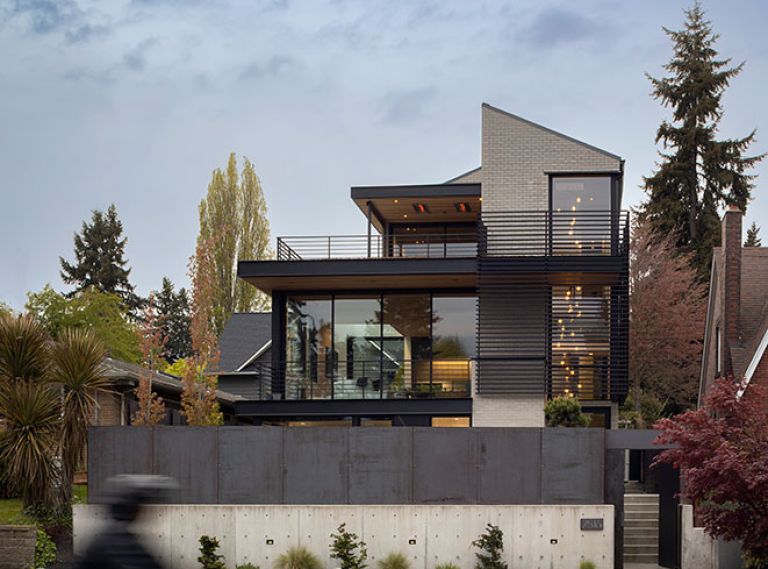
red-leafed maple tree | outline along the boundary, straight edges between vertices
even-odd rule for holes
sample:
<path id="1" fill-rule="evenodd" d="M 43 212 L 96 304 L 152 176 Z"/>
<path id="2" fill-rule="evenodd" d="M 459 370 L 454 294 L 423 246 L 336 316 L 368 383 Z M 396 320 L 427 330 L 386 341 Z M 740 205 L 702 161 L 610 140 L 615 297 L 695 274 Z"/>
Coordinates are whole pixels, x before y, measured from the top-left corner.
<path id="1" fill-rule="evenodd" d="M 690 257 L 677 253 L 673 234 L 663 235 L 652 231 L 651 225 L 641 219 L 633 226 L 632 237 L 630 275 L 630 376 L 633 387 L 631 395 L 636 408 L 638 427 L 646 426 L 640 419 L 653 423 L 659 416 L 641 414 L 641 404 L 644 398 L 651 398 L 666 416 L 693 408 L 696 404 L 706 305 L 706 286 L 697 281 L 696 270 L 690 266 Z"/>
<path id="2" fill-rule="evenodd" d="M 163 326 L 157 310 L 154 296 L 150 295 L 147 306 L 144 311 L 142 323 L 140 329 L 140 343 L 142 354 L 143 366 L 136 391 L 138 402 L 138 408 L 132 417 L 132 424 L 140 426 L 150 426 L 159 424 L 164 418 L 166 414 L 166 408 L 162 399 L 152 389 L 152 383 L 153 373 L 164 365 L 165 346 L 168 338 L 163 334 Z"/>
<path id="3" fill-rule="evenodd" d="M 668 463 L 682 471 L 686 479 L 682 493 L 695 504 L 699 519 L 709 535 L 730 540 L 741 540 L 744 553 L 752 560 L 752 567 L 768 567 L 768 414 L 766 410 L 766 398 L 768 391 L 761 385 L 750 385 L 743 395 L 739 396 L 741 386 L 730 377 L 716 381 L 706 398 L 702 408 L 679 415 L 671 419 L 662 419 L 654 426 L 662 431 L 658 439 L 659 443 L 677 445 L 660 453 L 655 461 Z"/>

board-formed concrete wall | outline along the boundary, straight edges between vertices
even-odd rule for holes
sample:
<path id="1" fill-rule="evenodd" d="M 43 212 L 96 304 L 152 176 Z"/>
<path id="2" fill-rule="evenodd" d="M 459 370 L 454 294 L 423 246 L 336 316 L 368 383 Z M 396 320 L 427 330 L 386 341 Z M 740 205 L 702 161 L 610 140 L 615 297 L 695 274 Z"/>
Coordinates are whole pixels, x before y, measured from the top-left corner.
<path id="1" fill-rule="evenodd" d="M 693 506 L 684 504 L 681 508 L 681 569 L 718 569 L 718 560 L 717 542 L 705 533 L 703 528 L 693 527 Z"/>
<path id="2" fill-rule="evenodd" d="M 338 568 L 338 561 L 329 557 L 330 534 L 343 522 L 367 543 L 369 567 L 376 567 L 379 559 L 392 552 L 407 554 L 413 569 L 433 569 L 438 563 L 451 562 L 463 569 L 471 569 L 476 562 L 471 544 L 490 522 L 497 525 L 503 530 L 505 558 L 510 567 L 533 569 L 573 569 L 584 559 L 592 560 L 598 569 L 614 569 L 614 506 L 264 506 L 204 506 L 158 505 L 148 507 L 137 527 L 147 543 L 168 569 L 196 568 L 200 536 L 206 535 L 218 537 L 228 569 L 248 561 L 264 569 L 271 569 L 277 556 L 292 546 L 303 545 L 320 557 L 326 569 Z M 74 506 L 74 545 L 76 554 L 82 554 L 96 531 L 105 526 L 107 515 L 100 505 Z M 603 530 L 581 531 L 580 519 L 603 519 Z"/>
<path id="3" fill-rule="evenodd" d="M 595 429 L 478 428 L 447 429 L 431 428 L 297 428 L 264 427 L 97 427 L 89 430 L 88 477 L 90 503 L 104 503 L 109 497 L 109 478 L 119 474 L 153 474 L 174 477 L 180 489 L 171 501 L 182 504 L 511 504 L 604 504 L 606 469 L 604 458 L 605 430 Z"/>

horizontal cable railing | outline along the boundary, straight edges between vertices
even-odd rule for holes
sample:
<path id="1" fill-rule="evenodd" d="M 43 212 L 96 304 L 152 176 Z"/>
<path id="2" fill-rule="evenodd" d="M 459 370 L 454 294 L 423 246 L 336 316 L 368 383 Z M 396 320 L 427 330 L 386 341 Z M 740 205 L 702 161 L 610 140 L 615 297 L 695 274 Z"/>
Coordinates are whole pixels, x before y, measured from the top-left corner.
<path id="1" fill-rule="evenodd" d="M 615 256 L 627 254 L 629 242 L 629 211 L 524 211 L 482 212 L 478 229 L 478 246 L 480 254 L 486 256 Z"/>
<path id="2" fill-rule="evenodd" d="M 258 397 L 263 400 L 399 399 L 444 398 L 471 398 L 471 361 L 465 358 L 437 359 L 419 359 L 400 361 L 386 359 L 337 361 L 335 365 L 322 361 L 266 363 L 258 363 L 250 370 L 256 373 L 254 381 L 258 382 Z"/>
<path id="3" fill-rule="evenodd" d="M 420 233 L 416 224 L 414 233 L 399 235 L 343 235 L 278 237 L 277 242 L 277 259 L 283 261 L 323 259 L 404 258 L 439 258 L 489 256 L 538 256 L 542 257 L 563 256 L 623 256 L 628 253 L 629 239 L 629 211 L 505 211 L 501 212 L 481 212 L 476 232 L 449 234 Z"/>
<path id="4" fill-rule="evenodd" d="M 283 261 L 344 258 L 358 259 L 365 258 L 400 258 L 404 257 L 427 258 L 474 257 L 477 253 L 477 236 L 473 233 L 466 234 L 422 234 L 383 236 L 377 235 L 352 235 L 279 237 L 277 241 L 277 259 Z"/>

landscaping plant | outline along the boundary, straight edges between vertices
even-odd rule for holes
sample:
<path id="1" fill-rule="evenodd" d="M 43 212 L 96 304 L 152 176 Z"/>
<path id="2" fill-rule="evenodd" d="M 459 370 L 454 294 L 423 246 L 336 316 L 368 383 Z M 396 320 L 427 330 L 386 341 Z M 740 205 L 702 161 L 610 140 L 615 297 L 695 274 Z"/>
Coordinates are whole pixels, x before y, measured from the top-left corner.
<path id="1" fill-rule="evenodd" d="M 236 569 L 260 569 L 259 566 L 256 566 L 249 562 L 248 563 L 240 564 L 236 565 Z"/>
<path id="2" fill-rule="evenodd" d="M 589 419 L 582 413 L 580 403 L 572 396 L 558 396 L 548 401 L 545 406 L 545 413 L 546 425 L 549 427 L 587 427 L 589 423 Z"/>
<path id="3" fill-rule="evenodd" d="M 410 563 L 407 557 L 402 553 L 391 553 L 377 562 L 379 569 L 410 569 Z"/>
<path id="4" fill-rule="evenodd" d="M 508 569 L 508 564 L 502 559 L 503 549 L 503 531 L 497 526 L 488 522 L 485 532 L 480 535 L 477 540 L 473 541 L 472 545 L 481 551 L 475 554 L 477 559 L 474 569 Z"/>
<path id="5" fill-rule="evenodd" d="M 338 559 L 340 563 L 340 569 L 363 569 L 367 566 L 365 562 L 367 558 L 367 551 L 365 542 L 361 541 L 356 534 L 347 531 L 345 523 L 343 523 L 337 528 L 338 534 L 330 534 L 333 540 L 331 546 L 331 558 Z"/>
<path id="6" fill-rule="evenodd" d="M 579 569 L 596 569 L 596 565 L 593 561 L 589 560 L 582 560 L 579 565 Z"/>
<path id="7" fill-rule="evenodd" d="M 220 546 L 219 541 L 214 537 L 204 535 L 199 539 L 201 555 L 196 559 L 201 565 L 203 569 L 226 569 L 226 565 L 223 560 L 225 558 L 217 552 Z"/>
<path id="8" fill-rule="evenodd" d="M 445 562 L 447 563 L 441 563 L 435 566 L 435 569 L 460 569 L 460 567 L 454 563 L 450 562 Z"/>
<path id="9" fill-rule="evenodd" d="M 289 548 L 287 552 L 279 556 L 276 560 L 274 566 L 275 569 L 322 569 L 322 564 L 318 557 L 303 546 Z"/>
<path id="10" fill-rule="evenodd" d="M 55 544 L 44 530 L 38 527 L 37 532 L 34 557 L 34 569 L 44 569 L 48 567 L 56 561 L 57 549 Z"/>

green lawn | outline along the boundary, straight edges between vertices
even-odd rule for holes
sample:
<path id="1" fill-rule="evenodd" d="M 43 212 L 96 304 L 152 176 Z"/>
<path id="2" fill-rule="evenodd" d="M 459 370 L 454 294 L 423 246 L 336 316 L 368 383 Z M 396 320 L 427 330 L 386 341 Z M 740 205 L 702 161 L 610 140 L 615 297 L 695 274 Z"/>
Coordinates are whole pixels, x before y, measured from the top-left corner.
<path id="1" fill-rule="evenodd" d="M 22 507 L 22 503 L 20 498 L 0 500 L 0 525 L 33 525 L 35 521 L 21 514 Z M 87 485 L 73 485 L 73 504 L 82 504 L 87 503 Z"/>

